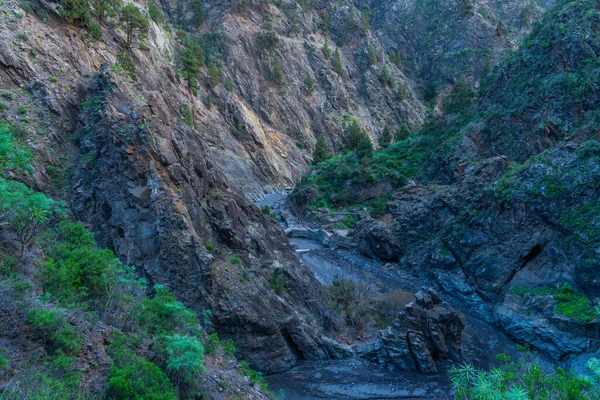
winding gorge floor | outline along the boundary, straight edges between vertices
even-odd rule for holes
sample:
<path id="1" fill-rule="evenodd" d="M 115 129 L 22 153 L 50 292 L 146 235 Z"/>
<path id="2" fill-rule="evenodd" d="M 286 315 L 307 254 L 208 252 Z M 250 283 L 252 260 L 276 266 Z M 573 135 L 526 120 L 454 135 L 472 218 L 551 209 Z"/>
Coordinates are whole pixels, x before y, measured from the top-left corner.
<path id="1" fill-rule="evenodd" d="M 283 391 L 287 400 L 337 399 L 341 400 L 378 399 L 428 399 L 432 400 L 453 399 L 450 383 L 445 372 L 435 375 L 429 375 L 400 371 L 368 362 L 357 357 L 349 360 L 331 361 L 303 361 L 287 372 L 266 377 L 268 381 L 276 392 Z M 366 258 L 354 250 L 328 248 L 315 241 L 304 239 L 290 239 L 290 243 L 295 247 L 299 260 L 312 270 L 319 282 L 324 285 L 329 285 L 337 274 L 349 279 L 369 281 L 381 293 L 396 289 L 400 289 L 413 293 L 427 283 L 400 268 L 395 264 Z M 477 317 L 454 299 L 444 296 L 444 300 L 450 303 L 461 312 L 466 327 L 463 333 L 463 356 L 465 361 L 473 363 L 476 367 L 489 368 L 497 363 L 495 355 L 502 352 L 517 356 L 516 343 L 491 324 Z M 260 206 L 268 204 L 277 214 L 286 198 L 280 194 L 272 194 L 257 204 Z"/>

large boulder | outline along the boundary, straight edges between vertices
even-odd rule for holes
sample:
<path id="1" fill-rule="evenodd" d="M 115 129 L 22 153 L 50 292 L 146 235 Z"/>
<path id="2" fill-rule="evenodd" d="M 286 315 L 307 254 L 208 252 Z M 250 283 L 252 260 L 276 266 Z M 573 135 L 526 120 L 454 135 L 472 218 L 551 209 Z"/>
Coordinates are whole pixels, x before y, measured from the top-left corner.
<path id="1" fill-rule="evenodd" d="M 425 289 L 415 293 L 416 300 L 405 305 L 403 309 L 397 316 L 392 325 L 381 331 L 379 337 L 376 342 L 363 348 L 358 352 L 362 357 L 379 363 L 392 365 L 399 369 L 409 371 L 414 370 L 426 373 L 433 373 L 439 371 L 436 362 L 444 360 L 460 361 L 461 355 L 461 341 L 462 331 L 465 326 L 456 310 L 447 304 L 442 302 L 440 295 L 433 289 Z"/>

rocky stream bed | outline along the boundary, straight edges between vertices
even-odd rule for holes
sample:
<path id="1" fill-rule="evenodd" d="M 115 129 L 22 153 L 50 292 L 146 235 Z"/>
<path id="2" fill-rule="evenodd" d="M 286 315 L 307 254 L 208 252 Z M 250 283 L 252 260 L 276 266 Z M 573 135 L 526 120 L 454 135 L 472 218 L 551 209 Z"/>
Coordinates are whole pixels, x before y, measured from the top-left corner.
<path id="1" fill-rule="evenodd" d="M 286 400 L 332 399 L 452 399 L 453 395 L 446 370 L 451 364 L 444 364 L 444 369 L 434 374 L 424 374 L 416 372 L 408 372 L 370 362 L 356 356 L 347 360 L 303 361 L 288 371 L 266 377 L 275 392 L 284 392 Z M 365 257 L 355 249 L 328 247 L 315 240 L 303 238 L 290 238 L 290 242 L 295 248 L 298 259 L 311 270 L 322 285 L 330 285 L 336 276 L 359 281 L 368 281 L 380 294 L 399 289 L 413 294 L 421 288 L 432 284 L 412 275 L 409 271 L 403 271 L 395 264 Z M 488 368 L 497 364 L 496 353 L 506 353 L 517 356 L 517 344 L 492 324 L 481 319 L 459 302 L 449 296 L 444 296 L 444 301 L 449 303 L 458 311 L 465 326 L 462 337 L 462 361 L 471 363 L 480 368 Z M 268 205 L 280 220 L 281 208 L 285 206 L 285 195 L 279 193 L 266 196 L 258 205 Z M 295 221 L 297 229 L 303 221 Z M 351 343 L 356 347 L 365 343 Z"/>

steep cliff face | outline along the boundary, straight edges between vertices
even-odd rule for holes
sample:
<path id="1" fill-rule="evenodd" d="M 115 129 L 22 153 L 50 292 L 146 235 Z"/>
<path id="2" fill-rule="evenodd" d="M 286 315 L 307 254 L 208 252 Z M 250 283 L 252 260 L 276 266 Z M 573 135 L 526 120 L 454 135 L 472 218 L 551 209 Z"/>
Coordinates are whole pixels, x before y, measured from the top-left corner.
<path id="1" fill-rule="evenodd" d="M 481 0 L 454 0 L 450 1 L 428 0 L 424 1 L 408 0 L 380 1 L 360 1 L 361 4 L 368 4 L 372 10 L 372 28 L 387 50 L 398 51 L 401 56 L 403 68 L 421 81 L 439 86 L 438 91 L 462 75 L 470 75 L 474 81 L 478 82 L 488 69 L 498 64 L 507 53 L 517 48 L 519 41 L 525 37 L 546 9 L 555 3 L 554 1 L 513 0 L 509 1 Z"/>
<path id="2" fill-rule="evenodd" d="M 284 34 L 288 21 L 280 9 L 269 6 L 279 22 L 273 25 L 282 32 L 278 49 L 286 83 L 272 85 L 262 79 L 274 56 L 260 53 L 256 35 L 263 17 L 254 8 L 244 14 L 229 13 L 222 7 L 209 8 L 206 30 L 218 30 L 228 38 L 226 49 L 221 52 L 220 84 L 203 86 L 196 98 L 178 75 L 177 57 L 180 46 L 165 30 L 152 22 L 145 46 L 128 51 L 136 68 L 135 76 L 127 73 L 116 57 L 122 49 L 122 32 L 112 23 L 104 24 L 102 40 L 95 41 L 56 15 L 53 3 L 40 3 L 43 19 L 23 11 L 16 2 L 4 2 L 0 57 L 2 89 L 11 93 L 5 118 L 24 127 L 25 138 L 38 153 L 36 174 L 32 186 L 65 199 L 75 215 L 94 231 L 100 244 L 114 250 L 124 263 L 132 265 L 152 284 L 165 284 L 180 300 L 199 313 L 212 308 L 215 329 L 236 341 L 239 354 L 258 369 L 268 372 L 286 370 L 300 358 L 319 359 L 340 355 L 335 343 L 322 337 L 321 328 L 330 326 L 330 318 L 319 301 L 318 286 L 310 273 L 297 262 L 282 231 L 245 198 L 269 184 L 290 184 L 310 161 L 308 155 L 316 132 L 322 132 L 335 142 L 345 113 L 361 113 L 374 136 L 379 121 L 408 122 L 417 128 L 424 117 L 423 109 L 409 92 L 408 100 L 392 102 L 393 90 L 382 86 L 374 77 L 381 65 L 359 74 L 350 54 L 343 56 L 345 81 L 331 70 L 321 51 L 322 35 L 312 40 Z M 299 85 L 308 72 L 315 80 L 314 95 L 306 96 Z M 302 131 L 308 148 L 297 145 L 296 130 Z M 215 105 L 207 107 L 209 93 Z M 224 88 L 228 77 L 233 88 Z M 204 69 L 200 79 L 209 79 Z M 394 71 L 398 79 L 404 79 L 399 71 Z M 366 96 L 371 93 L 373 104 Z"/>
<path id="3" fill-rule="evenodd" d="M 212 88 L 204 85 L 193 108 L 195 126 L 209 145 L 211 155 L 233 184 L 246 193 L 253 194 L 270 184 L 292 185 L 309 164 L 317 135 L 325 134 L 332 149 L 337 149 L 347 115 L 358 115 L 375 144 L 384 125 L 394 128 L 406 123 L 414 130 L 422 125 L 426 111 L 411 89 L 412 85 L 398 68 L 391 63 L 379 43 L 362 25 L 359 12 L 349 3 L 343 2 L 335 8 L 327 2 L 318 2 L 312 7 L 302 7 L 294 2 L 283 2 L 281 6 L 253 4 L 246 10 L 240 11 L 230 4 L 205 2 L 206 20 L 199 28 L 188 29 L 191 36 L 208 38 L 218 43 L 219 51 L 214 54 L 215 62 L 219 65 L 221 81 L 232 84 L 228 92 L 222 84 Z M 341 53 L 342 74 L 335 72 L 331 63 L 336 49 Z M 177 3 L 166 3 L 167 13 L 177 20 Z M 399 99 L 397 89 L 398 82 L 407 88 L 405 99 Z M 210 111 L 206 110 L 207 96 L 211 96 L 218 105 Z M 383 83 L 380 78 L 384 67 L 389 73 L 391 84 Z M 322 12 L 331 10 L 326 29 Z M 273 77 L 277 62 L 281 67 L 281 76 Z M 375 52 L 376 60 L 368 60 L 368 48 Z M 307 76 L 313 81 L 311 91 L 306 89 Z M 327 40 L 330 54 L 322 52 Z M 357 25 L 356 29 L 348 29 L 352 20 Z"/>

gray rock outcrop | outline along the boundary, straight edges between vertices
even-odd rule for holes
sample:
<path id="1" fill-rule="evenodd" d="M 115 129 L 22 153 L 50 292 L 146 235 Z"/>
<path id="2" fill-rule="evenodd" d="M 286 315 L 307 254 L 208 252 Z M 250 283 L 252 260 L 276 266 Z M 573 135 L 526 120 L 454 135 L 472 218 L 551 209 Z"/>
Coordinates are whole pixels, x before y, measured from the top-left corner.
<path id="1" fill-rule="evenodd" d="M 364 358 L 383 364 L 390 364 L 401 370 L 411 371 L 415 370 L 425 373 L 431 373 L 438 372 L 437 362 L 445 360 L 459 361 L 461 357 L 462 330 L 465 326 L 456 310 L 443 302 L 439 294 L 434 289 L 427 289 L 415 293 L 416 300 L 405 305 L 403 310 L 399 312 L 392 325 L 381 331 L 379 337 L 376 342 L 359 349 L 358 354 Z"/>

